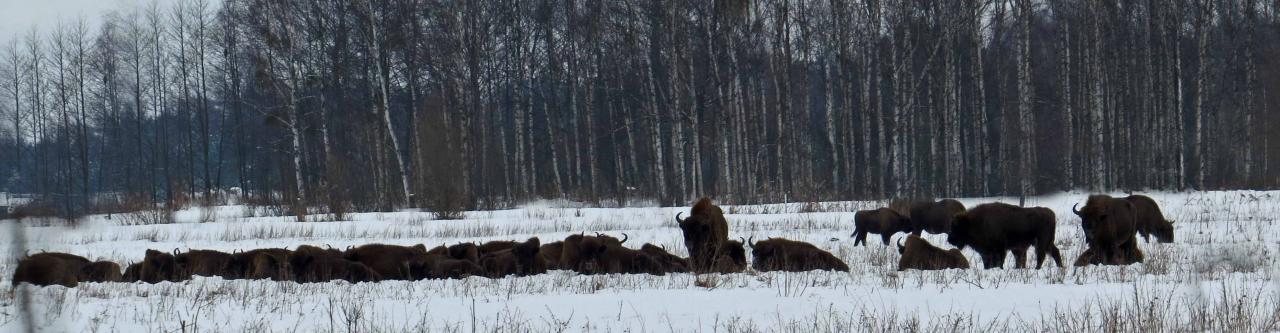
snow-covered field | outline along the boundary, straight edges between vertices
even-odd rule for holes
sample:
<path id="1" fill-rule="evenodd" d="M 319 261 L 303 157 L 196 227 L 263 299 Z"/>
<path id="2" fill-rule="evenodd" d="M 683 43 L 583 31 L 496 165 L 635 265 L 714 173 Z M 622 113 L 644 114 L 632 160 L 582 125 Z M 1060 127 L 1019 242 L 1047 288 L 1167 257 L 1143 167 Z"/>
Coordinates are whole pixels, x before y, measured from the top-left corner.
<path id="1" fill-rule="evenodd" d="M 307 284 L 201 278 L 177 284 L 82 283 L 78 288 L 10 286 L 17 256 L 0 259 L 0 332 L 19 331 L 27 320 L 46 332 L 322 332 L 475 331 L 729 332 L 962 331 L 1280 331 L 1280 282 L 1273 282 L 1279 268 L 1273 254 L 1280 250 L 1280 192 L 1229 191 L 1225 192 L 1149 193 L 1175 223 L 1176 244 L 1140 244 L 1147 262 L 1124 267 L 1069 267 L 1083 249 L 1079 221 L 1069 209 L 1088 194 L 1068 193 L 1027 199 L 1027 206 L 1048 206 L 1058 214 L 1057 242 L 1068 268 L 896 272 L 897 250 L 869 236 L 869 247 L 852 247 L 853 211 L 883 206 L 884 202 L 836 202 L 725 206 L 731 237 L 782 237 L 810 242 L 846 260 L 852 272 L 764 273 L 583 276 L 563 271 L 522 278 Z M 245 217 L 263 213 L 236 206 L 180 211 L 175 225 L 125 225 L 126 216 L 93 216 L 76 228 L 52 226 L 17 228 L 11 221 L 0 224 L 0 247 L 12 249 L 22 234 L 30 251 L 61 251 L 124 264 L 142 259 L 145 249 L 216 249 L 226 251 L 311 244 L 338 247 L 371 243 L 435 245 L 539 237 L 546 243 L 578 232 L 628 233 L 631 248 L 650 241 L 683 256 L 687 254 L 672 216 L 688 208 L 575 208 L 568 204 L 542 202 L 511 210 L 468 212 L 466 220 L 436 221 L 426 212 L 353 214 L 349 221 L 296 223 L 289 217 Z M 1017 202 L 1014 198 L 962 198 L 966 206 L 993 201 Z M 23 294 L 30 294 L 29 315 L 17 310 Z M 926 235 L 928 241 L 945 248 L 945 235 Z M 981 268 L 976 252 L 964 251 L 973 265 Z"/>

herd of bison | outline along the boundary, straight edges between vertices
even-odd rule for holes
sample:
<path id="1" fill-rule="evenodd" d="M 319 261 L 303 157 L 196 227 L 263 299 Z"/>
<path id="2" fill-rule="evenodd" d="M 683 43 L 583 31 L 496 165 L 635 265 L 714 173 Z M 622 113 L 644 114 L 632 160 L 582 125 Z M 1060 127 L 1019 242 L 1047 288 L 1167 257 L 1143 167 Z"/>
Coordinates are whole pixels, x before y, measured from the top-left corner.
<path id="1" fill-rule="evenodd" d="M 690 257 L 684 258 L 671 254 L 665 248 L 646 243 L 638 250 L 623 246 L 627 239 L 597 233 L 593 236 L 582 233 L 544 244 L 536 237 L 523 241 L 494 241 L 482 244 L 464 243 L 428 249 L 425 245 L 405 246 L 370 244 L 340 250 L 303 245 L 293 250 L 275 248 L 229 253 L 211 250 L 165 251 L 147 250 L 144 259 L 122 270 L 119 264 L 107 261 L 92 262 L 83 257 L 64 253 L 45 252 L 22 257 L 14 273 L 13 284 L 77 286 L 78 282 L 143 282 L 182 281 L 194 276 L 219 276 L 225 279 L 266 279 L 304 283 L 343 280 L 351 282 L 462 278 L 470 276 L 500 277 L 534 275 L 557 269 L 587 274 L 628 273 L 661 275 L 674 272 L 715 273 L 742 272 L 747 266 L 744 245 L 753 252 L 752 268 L 757 271 L 849 270 L 848 266 L 834 255 L 808 243 L 778 238 L 757 241 L 728 239 L 728 225 L 722 210 L 705 197 L 694 204 L 687 218 L 675 215 Z M 898 269 L 932 270 L 970 267 L 960 250 L 968 247 L 979 253 L 985 269 L 1002 267 L 1008 251 L 1014 254 L 1017 268 L 1025 268 L 1027 248 L 1036 248 L 1037 269 L 1041 267 L 1047 254 L 1062 268 L 1061 254 L 1054 244 L 1056 217 L 1052 210 L 1041 207 L 1026 208 L 1002 203 L 982 204 L 967 210 L 960 202 L 950 200 L 922 201 L 855 213 L 854 245 L 864 244 L 867 233 L 879 234 L 887 246 L 892 235 L 901 232 L 910 234 L 896 245 L 901 256 Z M 1138 194 L 1123 198 L 1095 195 L 1089 197 L 1083 208 L 1071 210 L 1079 216 L 1088 247 L 1074 265 L 1126 265 L 1144 260 L 1137 246 L 1137 235 L 1154 237 L 1160 242 L 1173 242 L 1172 221 L 1166 220 L 1154 200 Z M 945 233 L 953 249 L 941 249 L 920 237 L 920 232 Z"/>

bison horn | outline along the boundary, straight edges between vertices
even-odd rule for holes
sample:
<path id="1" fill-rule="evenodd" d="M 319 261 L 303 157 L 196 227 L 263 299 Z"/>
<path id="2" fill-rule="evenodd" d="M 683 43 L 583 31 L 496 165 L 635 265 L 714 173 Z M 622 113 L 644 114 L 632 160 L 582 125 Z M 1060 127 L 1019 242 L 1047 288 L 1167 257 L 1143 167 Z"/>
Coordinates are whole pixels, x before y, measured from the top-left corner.
<path id="1" fill-rule="evenodd" d="M 899 238 L 898 243 L 897 241 L 897 246 L 900 254 L 904 252 L 905 252 L 905 248 L 902 243 L 902 238 Z"/>
<path id="2" fill-rule="evenodd" d="M 678 212 L 675 218 L 675 219 L 677 223 L 678 224 L 682 222 L 681 215 L 682 217 L 683 212 Z"/>
<path id="3" fill-rule="evenodd" d="M 1073 204 L 1072 212 L 1076 215 L 1081 215 L 1080 211 L 1077 208 L 1078 204 L 1077 202 L 1074 206 Z"/>
<path id="4" fill-rule="evenodd" d="M 179 255 L 179 249 L 177 248 L 175 248 L 172 253 L 173 253 L 174 256 Z"/>
<path id="5" fill-rule="evenodd" d="M 625 243 L 629 238 L 629 237 L 626 233 L 622 233 L 623 237 L 624 236 L 620 243 Z"/>

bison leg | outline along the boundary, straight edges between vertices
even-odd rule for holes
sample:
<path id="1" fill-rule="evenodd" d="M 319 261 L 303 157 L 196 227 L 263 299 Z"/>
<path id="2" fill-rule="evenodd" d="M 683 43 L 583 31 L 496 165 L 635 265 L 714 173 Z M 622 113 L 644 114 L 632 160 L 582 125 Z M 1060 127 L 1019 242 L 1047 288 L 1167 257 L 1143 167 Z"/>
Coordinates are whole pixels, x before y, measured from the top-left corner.
<path id="1" fill-rule="evenodd" d="M 1036 269 L 1040 269 L 1045 260 L 1046 253 L 1050 255 L 1053 259 L 1059 268 L 1063 268 L 1062 258 L 1059 250 L 1054 244 L 1048 244 L 1043 246 L 1044 250 L 1042 250 L 1042 246 L 1037 246 L 1036 249 L 1037 261 L 1037 265 Z"/>
<path id="2" fill-rule="evenodd" d="M 858 244 L 863 244 L 861 245 L 866 246 L 866 238 L 867 234 L 866 230 L 860 229 L 859 229 L 855 231 L 855 239 L 854 246 L 858 246 Z"/>
<path id="3" fill-rule="evenodd" d="M 890 232 L 886 232 L 886 233 L 881 234 L 882 241 L 885 246 L 891 245 L 891 244 L 890 240 L 894 233 Z"/>
<path id="4" fill-rule="evenodd" d="M 1023 247 L 1024 248 L 1016 248 L 1011 250 L 1014 256 L 1015 262 L 1015 268 L 1022 269 L 1026 268 L 1027 248 Z"/>

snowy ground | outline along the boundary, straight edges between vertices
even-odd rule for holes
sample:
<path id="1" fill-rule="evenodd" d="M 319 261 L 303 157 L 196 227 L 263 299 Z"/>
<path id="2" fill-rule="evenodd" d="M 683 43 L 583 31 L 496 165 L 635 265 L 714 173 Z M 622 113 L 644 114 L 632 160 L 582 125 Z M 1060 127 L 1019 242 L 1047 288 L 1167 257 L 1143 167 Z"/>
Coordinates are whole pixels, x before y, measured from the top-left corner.
<path id="1" fill-rule="evenodd" d="M 309 284 L 205 278 L 163 284 L 83 283 L 78 288 L 9 286 L 17 256 L 0 257 L 0 332 L 18 331 L 26 320 L 45 331 L 92 332 L 180 332 L 213 331 L 245 332 L 532 331 L 676 332 L 699 331 L 985 331 L 1280 331 L 1280 282 L 1273 282 L 1278 266 L 1272 254 L 1280 250 L 1280 192 L 1233 191 L 1151 194 L 1175 223 L 1176 244 L 1141 244 L 1147 263 L 1121 267 L 1068 267 L 1083 249 L 1078 219 L 1069 212 L 1072 204 L 1083 201 L 1087 194 L 1069 193 L 1028 199 L 1027 205 L 1048 206 L 1058 214 L 1057 242 L 1068 268 L 896 272 L 897 250 L 869 236 L 869 247 L 852 247 L 853 211 L 881 206 L 883 202 L 840 202 L 725 206 L 732 237 L 783 237 L 812 242 L 846 260 L 853 272 L 771 273 L 582 276 L 563 271 L 523 278 Z M 0 247 L 11 249 L 22 233 L 30 250 L 61 251 L 123 264 L 141 260 L 145 249 L 216 249 L 226 251 L 311 244 L 338 247 L 370 243 L 434 245 L 538 237 L 547 242 L 578 232 L 628 233 L 631 248 L 650 241 L 685 256 L 681 234 L 671 218 L 687 208 L 566 208 L 568 204 L 536 203 L 518 209 L 467 213 L 468 220 L 434 222 L 428 212 L 354 214 L 350 221 L 295 223 L 288 217 L 246 217 L 265 213 L 237 206 L 185 210 L 177 214 L 178 224 L 125 226 L 138 218 L 94 216 L 74 230 L 58 226 L 24 227 L 21 234 L 11 221 L 0 224 Z M 23 294 L 30 294 L 30 319 L 17 309 Z M 969 207 L 985 201 L 1017 202 L 1010 198 L 961 199 Z M 931 242 L 944 247 L 944 235 L 926 235 Z M 975 252 L 965 250 L 972 264 L 981 267 Z"/>

